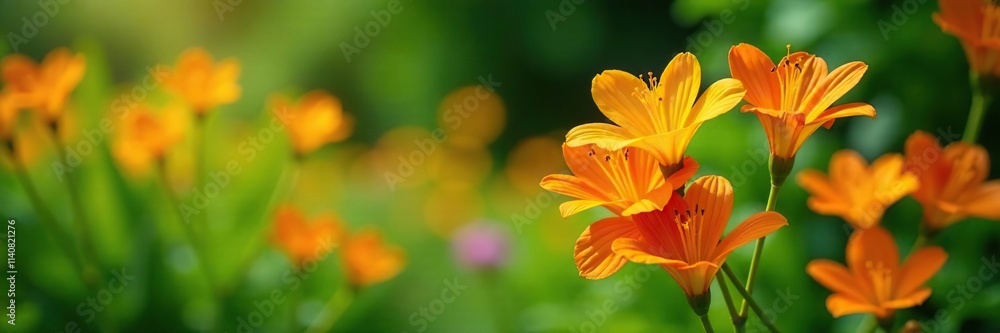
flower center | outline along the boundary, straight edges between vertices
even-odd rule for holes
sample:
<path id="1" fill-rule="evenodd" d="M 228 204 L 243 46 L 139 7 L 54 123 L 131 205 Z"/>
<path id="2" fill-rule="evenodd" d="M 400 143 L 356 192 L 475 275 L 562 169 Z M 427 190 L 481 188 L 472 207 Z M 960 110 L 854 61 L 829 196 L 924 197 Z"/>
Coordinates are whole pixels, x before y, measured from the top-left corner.
<path id="1" fill-rule="evenodd" d="M 875 298 L 876 303 L 888 302 L 892 297 L 892 283 L 893 277 L 892 270 L 886 267 L 884 263 L 880 261 L 876 262 L 870 260 L 865 263 L 868 272 Z"/>
<path id="2" fill-rule="evenodd" d="M 813 56 L 808 56 L 804 57 L 798 56 L 792 59 L 790 49 L 790 44 L 786 44 L 786 56 L 780 59 L 777 65 L 772 68 L 771 72 L 777 76 L 781 89 L 781 110 L 792 113 L 801 113 L 805 110 L 801 110 L 803 100 L 808 92 L 804 85 L 803 64 Z"/>
<path id="3" fill-rule="evenodd" d="M 680 237 L 668 237 L 673 248 L 683 252 L 683 258 L 690 263 L 700 261 L 708 254 L 702 255 L 701 251 L 705 246 L 704 241 L 712 241 L 704 239 L 703 234 L 703 218 L 705 214 L 705 210 L 696 204 L 694 210 L 686 209 L 683 211 L 673 210 L 675 224 Z"/>

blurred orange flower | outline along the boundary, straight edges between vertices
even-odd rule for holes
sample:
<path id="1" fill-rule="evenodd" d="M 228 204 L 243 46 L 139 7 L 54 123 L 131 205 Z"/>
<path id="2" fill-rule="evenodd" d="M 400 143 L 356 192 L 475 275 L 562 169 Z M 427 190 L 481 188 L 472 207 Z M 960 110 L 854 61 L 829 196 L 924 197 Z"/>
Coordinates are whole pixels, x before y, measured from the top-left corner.
<path id="1" fill-rule="evenodd" d="M 912 196 L 923 205 L 924 221 L 930 232 L 940 230 L 968 216 L 992 219 L 1000 219 L 1000 180 L 986 181 L 990 171 L 988 153 L 982 146 L 961 142 L 952 143 L 942 149 L 936 138 L 925 132 L 917 131 L 906 140 L 907 169 L 919 177 L 919 187 Z"/>
<path id="2" fill-rule="evenodd" d="M 288 205 L 278 208 L 275 218 L 275 225 L 272 237 L 272 242 L 283 250 L 295 266 L 299 267 L 306 261 L 310 259 L 316 260 L 320 259 L 335 248 L 339 246 L 345 234 L 344 228 L 339 220 L 331 215 L 322 215 L 307 223 L 306 218 L 294 207 Z"/>
<path id="3" fill-rule="evenodd" d="M 742 81 L 747 90 L 745 98 L 748 104 L 742 107 L 741 112 L 755 112 L 764 128 L 769 142 L 772 156 L 792 160 L 805 140 L 822 125 L 829 128 L 837 118 L 863 115 L 874 117 L 876 112 L 871 105 L 864 103 L 852 103 L 831 107 L 831 105 L 857 84 L 867 69 L 867 65 L 858 61 L 850 62 L 828 73 L 827 65 L 822 58 L 803 52 L 791 53 L 788 45 L 788 54 L 780 60 L 777 66 L 759 49 L 751 45 L 742 43 L 732 47 L 729 53 L 729 61 L 732 77 Z"/>
<path id="4" fill-rule="evenodd" d="M 131 111 L 119 124 L 120 128 L 113 143 L 112 152 L 115 157 L 124 168 L 133 174 L 138 174 L 148 170 L 157 164 L 162 163 L 169 149 L 181 142 L 187 126 L 182 107 L 176 106 L 170 106 L 163 108 L 160 112 L 156 112 L 148 105 L 140 104 Z"/>
<path id="5" fill-rule="evenodd" d="M 698 99 L 698 92 L 701 82 L 701 68 L 695 56 L 690 53 L 681 53 L 672 59 L 658 80 L 650 74 L 648 83 L 628 73 L 617 70 L 607 70 L 595 77 L 592 83 L 592 94 L 595 102 L 602 113 L 616 125 L 601 123 L 584 124 L 571 129 L 567 135 L 567 143 L 571 146 L 582 146 L 593 143 L 605 149 L 616 150 L 629 146 L 648 151 L 668 170 L 677 168 L 691 139 L 702 123 L 726 112 L 735 107 L 743 97 L 745 90 L 739 80 L 723 79 L 713 83 Z"/>
<path id="6" fill-rule="evenodd" d="M 7 143 L 14 133 L 15 128 L 19 113 L 21 109 L 17 102 L 7 90 L 0 91 L 0 143 L 5 144 Z"/>
<path id="7" fill-rule="evenodd" d="M 798 174 L 798 182 L 811 196 L 808 201 L 809 208 L 820 214 L 839 216 L 856 228 L 865 229 L 879 225 L 886 208 L 917 189 L 918 185 L 916 176 L 907 172 L 903 172 L 904 158 L 899 154 L 887 154 L 876 160 L 869 166 L 863 157 L 853 150 L 840 150 L 832 156 L 829 168 L 829 176 L 817 170 L 805 170 Z"/>
<path id="8" fill-rule="evenodd" d="M 912 307 L 920 304 L 930 296 L 932 289 L 923 287 L 924 283 L 937 273 L 947 259 L 947 254 L 939 247 L 926 247 L 913 252 L 901 265 L 896 242 L 885 229 L 876 226 L 869 229 L 854 231 L 847 244 L 847 266 L 825 259 L 812 260 L 807 266 L 806 270 L 816 281 L 833 292 L 826 300 L 828 311 L 835 317 L 858 313 L 871 313 L 881 319 L 891 318 L 896 310 Z"/>
<path id="9" fill-rule="evenodd" d="M 401 248 L 384 244 L 380 233 L 373 229 L 368 229 L 359 232 L 344 243 L 343 248 L 343 254 L 350 282 L 354 287 L 365 287 L 385 281 L 397 275 L 403 268 L 406 261 L 405 254 Z"/>
<path id="10" fill-rule="evenodd" d="M 698 179 L 689 186 L 684 197 L 673 196 L 665 209 L 644 211 L 632 217 L 639 230 L 639 237 L 623 237 L 614 241 L 613 251 L 636 263 L 661 265 L 677 282 L 689 297 L 698 296 L 707 292 L 715 275 L 730 253 L 738 247 L 765 236 L 786 225 L 788 221 L 778 212 L 760 212 L 751 216 L 731 231 L 727 237 L 722 237 L 733 207 L 733 188 L 728 180 L 719 176 L 706 176 Z"/>
<path id="11" fill-rule="evenodd" d="M 182 53 L 178 60 L 176 65 L 165 79 L 164 83 L 165 87 L 181 97 L 193 108 L 197 115 L 201 115 L 220 105 L 234 103 L 241 95 L 241 88 L 237 82 L 240 72 L 239 62 L 233 58 L 228 58 L 216 63 L 208 52 L 200 48 L 193 48 Z"/>
<path id="12" fill-rule="evenodd" d="M 2 72 L 5 88 L 18 103 L 24 107 L 33 109 L 40 113 L 44 120 L 50 124 L 55 124 L 65 110 L 69 96 L 83 78 L 86 67 L 85 57 L 81 54 L 74 54 L 65 48 L 57 48 L 49 53 L 40 64 L 29 58 L 19 54 L 9 55 L 2 60 Z"/>
<path id="13" fill-rule="evenodd" d="M 288 129 L 290 140 L 297 155 L 302 156 L 306 155 L 325 144 L 342 141 L 348 137 L 353 129 L 353 119 L 343 112 L 341 102 L 335 97 L 323 91 L 315 90 L 308 93 L 293 105 L 284 97 L 278 97 L 274 103 L 279 110 L 287 108 L 289 112 L 289 121 L 286 125 Z"/>
<path id="14" fill-rule="evenodd" d="M 1000 7 L 995 2 L 979 0 L 939 0 L 940 12 L 933 14 L 932 18 L 941 28 L 945 32 L 953 35 L 959 39 L 966 53 L 971 69 L 977 73 L 996 77 L 1000 77 L 1000 38 L 1000 31 L 996 28 L 1000 23 Z"/>
<path id="15" fill-rule="evenodd" d="M 692 158 L 686 157 L 682 168 L 665 181 L 654 156 L 642 150 L 627 148 L 615 151 L 608 151 L 595 146 L 571 147 L 563 144 L 563 155 L 573 175 L 553 174 L 542 178 L 541 186 L 549 191 L 573 197 L 579 199 L 562 203 L 559 208 L 563 218 L 593 207 L 602 206 L 619 216 L 599 220 L 588 227 L 577 240 L 574 250 L 574 256 L 580 275 L 588 279 L 603 279 L 615 273 L 626 263 L 626 259 L 612 251 L 612 243 L 619 238 L 639 238 L 639 231 L 629 216 L 635 213 L 663 208 L 674 194 L 674 190 L 680 188 L 696 173 L 699 166 Z"/>

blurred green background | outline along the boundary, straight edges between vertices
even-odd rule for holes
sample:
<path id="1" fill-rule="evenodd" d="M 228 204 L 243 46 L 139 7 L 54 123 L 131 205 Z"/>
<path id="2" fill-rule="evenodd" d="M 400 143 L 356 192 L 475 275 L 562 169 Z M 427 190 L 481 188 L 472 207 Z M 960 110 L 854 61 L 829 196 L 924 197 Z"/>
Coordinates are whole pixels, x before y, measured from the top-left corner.
<path id="1" fill-rule="evenodd" d="M 820 55 L 833 67 L 857 59 L 870 65 L 864 80 L 839 102 L 865 101 L 876 107 L 878 119 L 850 118 L 812 136 L 800 152 L 795 167 L 825 169 L 833 151 L 852 148 L 871 160 L 884 153 L 901 151 L 905 138 L 918 128 L 954 141 L 963 130 L 969 107 L 968 67 L 959 43 L 931 22 L 936 1 L 831 1 L 685 0 L 672 2 L 550 1 L 403 1 L 385 25 L 377 17 L 389 6 L 384 1 L 51 1 L 0 2 L 0 32 L 24 35 L 24 25 L 40 12 L 48 18 L 17 51 L 37 60 L 61 45 L 87 55 L 87 74 L 74 94 L 71 111 L 78 129 L 94 128 L 109 112 L 112 101 L 142 82 L 150 65 L 172 65 L 183 50 L 200 45 L 219 58 L 236 57 L 242 64 L 240 101 L 214 111 L 208 122 L 208 170 L 221 170 L 229 160 L 240 159 L 243 169 L 208 207 L 209 264 L 233 292 L 218 311 L 169 204 L 155 180 L 122 175 L 111 156 L 107 137 L 75 170 L 106 277 L 122 267 L 136 278 L 99 313 L 122 331 L 201 331 L 218 322 L 218 331 L 234 332 L 273 291 L 289 289 L 283 277 L 292 266 L 267 240 L 272 221 L 265 206 L 290 152 L 282 133 L 246 163 L 237 146 L 270 122 L 267 101 L 271 93 L 323 89 L 338 97 L 357 123 L 352 137 L 309 156 L 289 201 L 310 215 L 334 212 L 354 229 L 372 225 L 407 251 L 408 265 L 398 277 L 361 292 L 334 326 L 333 331 L 440 332 L 683 332 L 701 331 L 680 290 L 664 271 L 632 264 L 604 281 L 588 281 L 578 277 L 572 257 L 573 242 L 588 224 L 610 213 L 596 209 L 562 220 L 556 206 L 566 198 L 550 195 L 536 186 L 542 175 L 564 171 L 558 146 L 568 128 L 586 122 L 605 121 L 589 94 L 592 76 L 606 69 L 658 73 L 677 52 L 690 51 L 698 55 L 703 71 L 702 87 L 729 75 L 726 55 L 731 45 L 751 42 L 776 59 L 785 54 L 785 44 Z M 768 240 L 755 297 L 785 331 L 854 332 L 864 316 L 833 319 L 823 305 L 829 293 L 804 273 L 805 263 L 818 257 L 842 261 L 847 237 L 842 220 L 811 213 L 801 187 L 785 186 L 777 207 L 791 223 Z M 88 332 L 99 330 L 79 309 L 93 294 L 82 285 L 48 233 L 36 222 L 37 217 L 6 160 L 0 170 L 0 216 L 17 221 L 17 326 L 3 325 L 3 331 L 61 331 L 72 321 Z M 935 292 L 924 305 L 900 313 L 940 331 L 1000 332 L 1000 278 L 982 280 L 981 291 L 954 297 L 1000 249 L 1000 223 L 973 219 L 949 228 L 932 241 L 949 251 L 949 261 L 930 283 Z M 729 178 L 737 189 L 733 225 L 764 207 L 768 185 L 765 137 L 755 116 L 733 111 L 703 125 L 687 152 L 703 165 L 699 175 L 716 174 Z M 500 82 L 495 91 L 505 122 L 497 139 L 468 144 L 458 139 L 445 141 L 396 188 L 389 187 L 384 172 L 398 170 L 398 159 L 420 148 L 412 143 L 447 125 L 439 115 L 449 106 L 444 97 L 459 88 L 480 83 L 480 77 Z M 336 254 L 303 278 L 302 301 L 297 308 L 278 304 L 256 331 L 302 330 L 344 281 Z M 505 229 L 511 247 L 503 266 L 478 271 L 456 263 L 451 238 L 455 229 L 474 220 L 489 220 Z M 50 166 L 55 158 L 51 140 L 35 137 L 38 155 L 31 163 L 31 176 L 60 220 L 69 228 L 70 214 L 67 193 Z M 903 198 L 883 219 L 905 254 L 915 238 L 921 209 L 912 198 Z M 997 160 L 1000 114 L 988 112 L 980 141 Z M 719 331 L 732 327 L 718 291 L 710 314 Z M 729 257 L 734 269 L 744 275 L 753 246 L 746 246 Z M 441 292 L 456 282 L 467 288 L 447 303 Z M 360 48 L 358 32 L 375 22 L 379 27 Z M 166 98 L 157 88 L 148 99 L 155 104 Z M 11 43 L 0 43 L 1 54 L 13 53 Z M 754 318 L 748 330 L 766 331 Z M 485 127 L 499 130 L 501 124 L 487 120 Z M 344 45 L 359 47 L 347 58 Z M 59 7 L 53 16 L 42 6 Z M 991 178 L 1000 176 L 995 162 Z"/>

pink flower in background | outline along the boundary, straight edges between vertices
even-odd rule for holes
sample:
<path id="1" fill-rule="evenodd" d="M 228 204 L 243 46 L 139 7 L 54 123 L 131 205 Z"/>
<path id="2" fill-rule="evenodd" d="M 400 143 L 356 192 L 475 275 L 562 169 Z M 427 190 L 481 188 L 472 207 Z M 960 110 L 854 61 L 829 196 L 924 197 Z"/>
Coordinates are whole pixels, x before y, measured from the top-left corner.
<path id="1" fill-rule="evenodd" d="M 495 268 L 503 265 L 507 260 L 509 249 L 509 236 L 507 231 L 496 223 L 488 221 L 477 221 L 467 225 L 456 231 L 453 237 L 453 250 L 458 261 L 463 266 L 476 269 Z"/>

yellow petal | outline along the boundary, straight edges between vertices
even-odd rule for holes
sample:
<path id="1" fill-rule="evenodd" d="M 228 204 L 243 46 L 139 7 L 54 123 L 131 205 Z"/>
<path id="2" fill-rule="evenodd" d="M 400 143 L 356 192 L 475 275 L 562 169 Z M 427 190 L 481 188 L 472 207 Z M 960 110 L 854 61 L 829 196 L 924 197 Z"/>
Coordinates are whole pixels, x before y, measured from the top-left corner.
<path id="1" fill-rule="evenodd" d="M 863 62 L 855 61 L 843 65 L 831 72 L 810 94 L 807 98 L 804 106 L 807 117 L 814 119 L 854 87 L 860 80 L 868 67 Z"/>
<path id="2" fill-rule="evenodd" d="M 662 98 L 659 113 L 653 115 L 654 126 L 660 133 L 670 131 L 684 127 L 691 122 L 690 119 L 692 107 L 695 103 L 700 88 L 701 74 L 700 65 L 696 57 L 691 53 L 686 52 L 676 55 L 662 72 L 656 93 Z"/>
<path id="3" fill-rule="evenodd" d="M 876 110 L 870 105 L 866 103 L 849 103 L 827 109 L 821 112 L 807 115 L 807 122 L 815 124 L 818 123 L 824 124 L 839 118 L 854 116 L 863 116 L 876 117 Z"/>
<path id="4" fill-rule="evenodd" d="M 634 94 L 639 91 L 649 91 L 647 85 L 638 78 L 628 73 L 617 70 L 607 70 L 594 77 L 592 84 L 592 96 L 599 110 L 611 121 L 633 132 L 648 134 L 653 133 L 652 122 L 646 107 Z"/>
<path id="5" fill-rule="evenodd" d="M 696 123 L 704 122 L 727 112 L 734 108 L 744 97 L 746 91 L 740 81 L 733 79 L 722 79 L 711 85 L 701 96 L 697 101 L 692 109 L 691 114 L 686 120 L 684 127 L 690 126 Z"/>
<path id="6" fill-rule="evenodd" d="M 572 146 L 580 146 L 590 144 L 595 144 L 605 149 L 612 150 L 618 150 L 630 145 L 636 141 L 626 129 L 611 124 L 599 123 L 589 123 L 574 127 L 567 133 L 566 140 L 567 145 Z"/>

